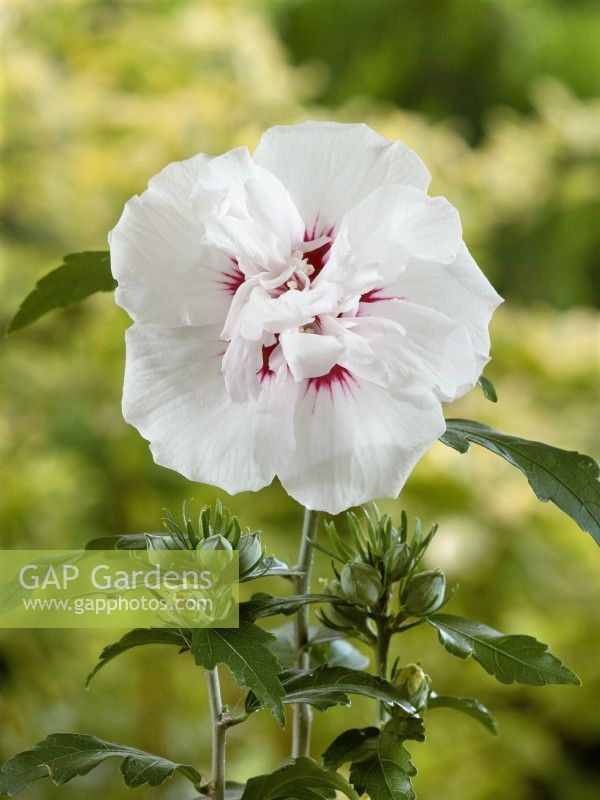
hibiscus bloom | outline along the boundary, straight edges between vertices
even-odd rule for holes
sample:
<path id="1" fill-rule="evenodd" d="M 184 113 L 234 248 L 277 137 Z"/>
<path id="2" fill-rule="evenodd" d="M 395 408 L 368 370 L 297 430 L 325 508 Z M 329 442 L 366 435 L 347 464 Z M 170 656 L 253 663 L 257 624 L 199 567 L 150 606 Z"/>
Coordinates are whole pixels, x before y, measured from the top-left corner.
<path id="1" fill-rule="evenodd" d="M 474 386 L 489 356 L 488 322 L 501 300 L 464 246 L 458 213 L 444 198 L 427 196 L 430 174 L 418 156 L 401 143 L 388 141 L 363 124 L 310 123 L 267 130 L 253 156 L 243 147 L 213 158 L 202 154 L 168 166 L 150 180 L 147 191 L 129 201 L 110 237 L 111 263 L 118 286 L 115 299 L 135 320 L 126 335 L 127 351 L 123 403 L 123 415 L 150 442 L 154 461 L 194 480 L 216 485 L 231 493 L 262 488 L 277 476 L 287 492 L 306 507 L 334 513 L 381 496 L 396 497 L 418 459 L 446 429 L 440 403 L 453 400 Z"/>

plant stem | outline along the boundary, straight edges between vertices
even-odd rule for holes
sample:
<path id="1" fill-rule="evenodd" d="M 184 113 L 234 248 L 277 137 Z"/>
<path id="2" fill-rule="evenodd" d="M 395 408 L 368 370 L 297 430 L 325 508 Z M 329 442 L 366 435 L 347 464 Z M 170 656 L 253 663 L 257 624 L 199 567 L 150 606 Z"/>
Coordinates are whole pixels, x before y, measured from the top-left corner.
<path id="1" fill-rule="evenodd" d="M 207 681 L 212 727 L 212 771 L 211 776 L 214 800 L 224 800 L 225 794 L 226 735 L 228 725 L 224 717 L 218 669 L 206 670 Z"/>
<path id="2" fill-rule="evenodd" d="M 388 653 L 391 636 L 387 626 L 387 622 L 384 618 L 377 621 L 377 638 L 375 646 L 375 657 L 377 673 L 380 678 L 387 679 L 388 663 Z M 388 715 L 385 704 L 379 701 L 378 708 L 378 720 L 381 725 L 387 721 Z"/>
<path id="3" fill-rule="evenodd" d="M 310 583 L 313 558 L 313 550 L 310 540 L 316 539 L 320 513 L 305 508 L 301 540 L 296 568 L 301 574 L 294 578 L 295 594 L 307 594 L 310 590 Z M 312 717 L 312 711 L 308 705 L 299 703 L 294 705 L 293 710 L 292 745 L 292 757 L 309 755 L 310 749 L 310 736 Z M 309 609 L 308 604 L 298 612 L 295 619 L 295 632 L 294 641 L 296 657 L 296 665 L 301 669 L 308 669 L 310 665 L 310 654 L 307 646 L 309 639 Z"/>

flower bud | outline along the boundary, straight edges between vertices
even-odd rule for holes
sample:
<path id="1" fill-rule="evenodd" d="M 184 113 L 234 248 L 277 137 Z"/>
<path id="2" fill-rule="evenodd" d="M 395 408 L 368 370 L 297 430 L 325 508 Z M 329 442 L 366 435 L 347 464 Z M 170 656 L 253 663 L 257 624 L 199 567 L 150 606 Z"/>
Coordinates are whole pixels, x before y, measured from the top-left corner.
<path id="1" fill-rule="evenodd" d="M 200 550 L 223 550 L 230 551 L 234 549 L 231 544 L 225 537 L 220 534 L 216 534 L 208 537 L 199 543 L 197 549 Z"/>
<path id="2" fill-rule="evenodd" d="M 445 593 L 446 583 L 444 574 L 439 570 L 428 570 L 414 575 L 405 589 L 402 598 L 403 610 L 411 616 L 425 616 L 436 611 L 443 604 Z"/>
<path id="3" fill-rule="evenodd" d="M 256 533 L 252 534 L 245 534 L 240 537 L 238 545 L 239 557 L 239 569 L 240 575 L 244 575 L 250 572 L 259 562 L 263 556 L 263 548 L 261 543 L 259 534 Z"/>
<path id="4" fill-rule="evenodd" d="M 412 663 L 401 669 L 394 679 L 394 684 L 398 689 L 403 698 L 412 704 L 418 712 L 424 710 L 426 707 L 431 685 L 430 677 L 423 671 L 419 665 Z"/>
<path id="5" fill-rule="evenodd" d="M 381 578 L 377 570 L 372 566 L 361 561 L 354 561 L 345 565 L 340 576 L 340 584 L 344 596 L 352 602 L 365 607 L 373 606 L 380 597 L 382 590 Z"/>
<path id="6" fill-rule="evenodd" d="M 364 627 L 367 621 L 367 617 L 365 612 L 351 606 L 337 605 L 332 603 L 327 605 L 324 610 L 327 617 L 333 624 L 343 628 L 347 628 L 352 627 L 360 630 Z M 327 582 L 324 588 L 324 593 L 337 597 L 344 597 L 340 584 L 336 581 L 332 580 Z"/>
<path id="7" fill-rule="evenodd" d="M 386 568 L 390 581 L 398 581 L 409 569 L 412 562 L 410 546 L 405 542 L 396 542 L 392 549 L 386 555 Z"/>

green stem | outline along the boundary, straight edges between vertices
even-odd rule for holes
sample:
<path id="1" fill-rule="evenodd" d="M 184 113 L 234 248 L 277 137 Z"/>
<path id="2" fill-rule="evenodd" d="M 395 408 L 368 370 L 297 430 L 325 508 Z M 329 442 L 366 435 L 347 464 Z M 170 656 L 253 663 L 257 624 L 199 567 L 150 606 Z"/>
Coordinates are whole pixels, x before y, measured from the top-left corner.
<path id="1" fill-rule="evenodd" d="M 226 736 L 228 725 L 224 715 L 223 710 L 218 669 L 206 670 L 212 729 L 212 770 L 211 777 L 214 800 L 224 800 L 225 792 Z"/>
<path id="2" fill-rule="evenodd" d="M 377 622 L 377 638 L 375 646 L 375 657 L 377 673 L 379 677 L 387 680 L 388 664 L 388 653 L 391 636 L 387 626 L 387 619 L 379 619 Z M 378 703 L 378 720 L 380 724 L 384 724 L 388 718 L 388 714 L 384 702 Z"/>
<path id="3" fill-rule="evenodd" d="M 296 568 L 301 573 L 294 578 L 295 594 L 306 594 L 310 592 L 310 583 L 313 558 L 313 548 L 310 541 L 316 539 L 320 513 L 305 508 L 301 540 Z M 294 704 L 293 709 L 292 746 L 292 757 L 309 755 L 312 712 L 309 706 L 305 704 Z M 294 641 L 296 657 L 296 665 L 301 669 L 310 669 L 310 654 L 307 646 L 309 639 L 309 609 L 308 604 L 297 613 L 295 620 L 295 632 Z"/>

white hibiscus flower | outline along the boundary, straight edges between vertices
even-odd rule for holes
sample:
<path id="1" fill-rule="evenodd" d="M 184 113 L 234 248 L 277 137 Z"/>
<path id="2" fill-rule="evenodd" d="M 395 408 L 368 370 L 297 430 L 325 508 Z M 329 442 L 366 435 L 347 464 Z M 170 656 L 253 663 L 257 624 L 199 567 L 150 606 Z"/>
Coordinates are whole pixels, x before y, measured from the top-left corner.
<path id="1" fill-rule="evenodd" d="M 445 199 L 426 195 L 430 174 L 418 156 L 406 146 L 382 138 L 366 126 L 311 122 L 267 130 L 252 158 L 244 147 L 214 158 L 202 155 L 168 166 L 150 181 L 146 192 L 130 200 L 110 237 L 112 270 L 118 282 L 116 300 L 136 321 L 128 331 L 123 414 L 150 443 L 155 461 L 194 480 L 214 484 L 231 493 L 262 488 L 278 476 L 286 491 L 306 507 L 334 513 L 377 497 L 397 495 L 417 460 L 445 430 L 441 406 L 474 386 L 489 355 L 488 322 L 501 301 L 462 243 L 459 215 Z"/>

